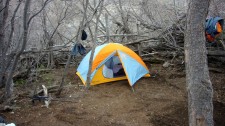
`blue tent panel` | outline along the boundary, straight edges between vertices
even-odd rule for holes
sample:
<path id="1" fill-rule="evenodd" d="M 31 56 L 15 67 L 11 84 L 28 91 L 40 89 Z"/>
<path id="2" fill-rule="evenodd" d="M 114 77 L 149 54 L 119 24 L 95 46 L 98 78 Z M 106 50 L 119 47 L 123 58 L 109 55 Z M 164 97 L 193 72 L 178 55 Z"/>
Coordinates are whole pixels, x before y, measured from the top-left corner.
<path id="1" fill-rule="evenodd" d="M 121 61 L 123 65 L 123 67 L 125 71 L 130 84 L 131 86 L 135 85 L 133 84 L 142 77 L 149 73 L 149 71 L 147 69 L 134 59 L 128 55 L 121 51 L 118 51 L 119 56 Z"/>
<path id="2" fill-rule="evenodd" d="M 90 57 L 91 53 L 91 50 L 83 59 L 80 63 L 79 68 L 78 66 L 77 70 L 80 74 L 84 80 L 85 82 L 87 78 L 87 76 L 88 70 Z M 95 51 L 93 59 L 94 60 L 96 56 L 99 52 L 100 50 L 106 46 L 106 44 L 104 44 L 95 48 Z"/>

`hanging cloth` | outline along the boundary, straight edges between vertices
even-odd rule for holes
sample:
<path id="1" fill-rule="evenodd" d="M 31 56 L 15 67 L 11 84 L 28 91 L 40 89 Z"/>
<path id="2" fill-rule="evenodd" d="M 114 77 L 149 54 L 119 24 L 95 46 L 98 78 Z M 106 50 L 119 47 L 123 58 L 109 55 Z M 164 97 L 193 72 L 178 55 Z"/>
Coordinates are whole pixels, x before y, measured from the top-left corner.
<path id="1" fill-rule="evenodd" d="M 223 29 L 224 20 L 220 17 L 211 17 L 207 19 L 206 20 L 205 31 L 207 40 L 210 42 L 213 42 L 218 35 L 222 33 Z"/>
<path id="2" fill-rule="evenodd" d="M 82 31 L 81 40 L 86 40 L 87 38 L 87 34 L 83 29 Z"/>
<path id="3" fill-rule="evenodd" d="M 75 47 L 73 47 L 71 52 L 73 56 L 74 54 L 74 56 L 77 55 L 79 53 L 82 55 L 86 54 L 86 50 L 81 43 L 78 43 L 73 46 Z"/>

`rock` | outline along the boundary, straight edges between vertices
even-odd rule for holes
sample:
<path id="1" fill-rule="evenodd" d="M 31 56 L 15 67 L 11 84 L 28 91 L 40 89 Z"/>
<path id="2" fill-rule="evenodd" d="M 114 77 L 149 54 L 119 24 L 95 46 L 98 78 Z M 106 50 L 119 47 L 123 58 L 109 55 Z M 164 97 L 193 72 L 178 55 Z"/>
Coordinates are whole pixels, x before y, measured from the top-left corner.
<path id="1" fill-rule="evenodd" d="M 170 65 L 170 63 L 166 61 L 163 65 L 164 68 L 168 68 Z"/>

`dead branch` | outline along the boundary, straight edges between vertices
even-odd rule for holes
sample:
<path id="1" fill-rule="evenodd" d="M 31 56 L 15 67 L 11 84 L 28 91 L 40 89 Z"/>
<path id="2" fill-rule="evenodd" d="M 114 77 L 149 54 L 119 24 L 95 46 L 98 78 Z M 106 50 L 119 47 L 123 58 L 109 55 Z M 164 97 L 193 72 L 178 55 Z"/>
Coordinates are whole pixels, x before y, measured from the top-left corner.
<path id="1" fill-rule="evenodd" d="M 223 50 L 219 50 L 211 51 L 209 49 L 207 55 L 210 56 L 225 56 L 225 51 Z"/>
<path id="2" fill-rule="evenodd" d="M 54 86 L 46 87 L 49 93 L 51 93 L 56 92 L 58 87 L 60 86 L 58 85 L 52 85 Z M 42 89 L 38 91 L 37 92 L 36 94 L 40 95 L 44 93 L 44 89 Z"/>
<path id="3" fill-rule="evenodd" d="M 160 40 L 157 38 L 147 38 L 149 39 L 144 39 L 133 42 L 125 43 L 125 45 L 128 45 L 139 44 L 139 43 L 147 41 L 147 42 L 158 42 Z M 151 40 L 152 41 L 150 41 L 150 40 Z"/>

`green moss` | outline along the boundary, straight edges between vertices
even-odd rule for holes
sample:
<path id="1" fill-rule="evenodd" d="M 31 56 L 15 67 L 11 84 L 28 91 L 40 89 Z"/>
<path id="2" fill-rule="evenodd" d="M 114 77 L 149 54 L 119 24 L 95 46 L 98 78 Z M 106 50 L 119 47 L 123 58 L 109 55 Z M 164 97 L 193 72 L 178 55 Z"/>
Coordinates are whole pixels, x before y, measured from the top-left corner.
<path id="1" fill-rule="evenodd" d="M 20 86 L 25 84 L 26 82 L 27 81 L 23 79 L 19 79 L 15 81 L 15 86 Z"/>

